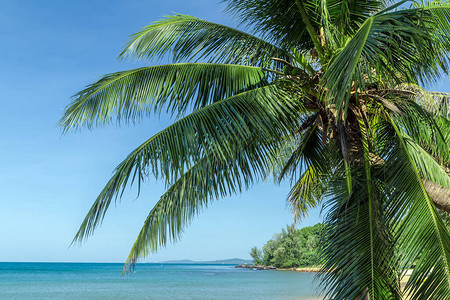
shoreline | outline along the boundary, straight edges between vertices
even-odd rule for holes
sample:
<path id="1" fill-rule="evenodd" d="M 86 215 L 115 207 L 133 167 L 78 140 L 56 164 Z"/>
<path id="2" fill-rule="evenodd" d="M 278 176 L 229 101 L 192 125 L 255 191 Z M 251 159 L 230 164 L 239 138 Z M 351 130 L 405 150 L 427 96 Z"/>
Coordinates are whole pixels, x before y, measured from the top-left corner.
<path id="1" fill-rule="evenodd" d="M 278 268 L 274 266 L 270 266 L 256 265 L 242 264 L 244 265 L 238 265 L 234 267 L 236 268 L 240 268 L 256 270 L 272 270 L 287 271 L 304 272 L 318 273 L 321 269 L 320 267 L 302 267 L 282 268 Z"/>
<path id="2" fill-rule="evenodd" d="M 317 273 L 320 272 L 321 268 L 317 267 L 297 267 L 295 268 L 277 268 L 277 270 L 288 271 L 305 272 Z"/>

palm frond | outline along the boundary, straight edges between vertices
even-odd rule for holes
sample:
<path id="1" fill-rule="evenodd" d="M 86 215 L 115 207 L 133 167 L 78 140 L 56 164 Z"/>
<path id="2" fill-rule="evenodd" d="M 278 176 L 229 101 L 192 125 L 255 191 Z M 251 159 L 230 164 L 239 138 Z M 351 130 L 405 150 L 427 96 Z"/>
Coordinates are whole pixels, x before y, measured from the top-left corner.
<path id="1" fill-rule="evenodd" d="M 392 138 L 384 171 L 385 180 L 390 184 L 389 190 L 391 200 L 389 204 L 387 217 L 399 225 L 395 229 L 401 251 L 402 268 L 407 269 L 417 260 L 414 270 L 406 286 L 406 290 L 413 299 L 446 299 L 450 293 L 450 236 L 423 184 L 417 163 L 400 128 L 395 123 L 386 113 L 387 120 L 391 127 L 389 134 Z M 399 174 L 398 170 L 403 170 Z"/>
<path id="2" fill-rule="evenodd" d="M 172 16 L 168 16 L 144 28 L 136 34 L 132 35 L 130 40 L 119 57 L 136 57 L 139 59 L 146 59 L 161 58 L 167 55 L 171 55 L 173 61 L 176 62 L 205 59 L 209 62 L 237 64 L 266 65 L 270 62 L 270 57 L 289 58 L 288 52 L 261 39 L 239 30 L 186 15 L 177 14 Z"/>
<path id="3" fill-rule="evenodd" d="M 432 113 L 445 119 L 450 120 L 450 93 L 437 92 L 431 91 L 426 92 L 431 96 L 432 101 L 431 101 L 425 105 L 425 109 L 426 109 Z"/>
<path id="4" fill-rule="evenodd" d="M 379 138 L 372 139 L 375 135 L 363 120 L 359 119 L 359 126 L 361 130 L 361 140 L 363 148 L 363 163 L 354 164 L 344 167 L 342 163 L 340 170 L 336 170 L 335 176 L 330 182 L 330 199 L 325 202 L 329 210 L 327 220 L 328 228 L 322 242 L 324 265 L 321 275 L 327 284 L 324 288 L 330 297 L 338 299 L 364 299 L 367 295 L 371 299 L 401 299 L 401 294 L 397 275 L 399 271 L 396 262 L 396 246 L 389 218 L 386 217 L 385 208 L 389 200 L 385 191 L 385 185 L 381 166 L 372 159 L 373 151 L 378 148 Z M 351 181 L 347 181 L 347 176 L 351 176 Z"/>
<path id="5" fill-rule="evenodd" d="M 448 45 L 444 41 L 446 32 L 450 31 L 450 24 L 444 22 L 450 15 L 450 5 L 441 3 L 438 5 L 392 11 L 389 8 L 380 13 L 366 19 L 354 36 L 338 54 L 335 58 L 325 74 L 326 85 L 330 90 L 329 96 L 339 111 L 347 108 L 351 91 L 365 90 L 365 82 L 371 80 L 363 76 L 373 77 L 372 81 L 394 82 L 399 83 L 406 81 L 413 83 L 420 82 L 431 83 L 441 76 L 441 70 L 447 68 L 448 60 Z"/>
<path id="6" fill-rule="evenodd" d="M 279 181 L 283 180 L 287 176 L 290 178 L 294 178 L 296 173 L 301 172 L 306 169 L 311 161 L 312 155 L 317 154 L 313 152 L 315 152 L 319 146 L 321 141 L 318 132 L 317 124 L 312 123 L 309 128 L 305 128 L 305 130 L 303 133 L 293 137 L 293 139 L 296 139 L 296 143 L 295 147 L 288 157 L 288 159 L 282 163 L 283 168 L 278 175 Z M 314 163 L 319 164 L 319 162 L 314 161 Z"/>
<path id="7" fill-rule="evenodd" d="M 305 23 L 301 14 L 295 1 L 273 0 L 268 1 L 248 0 L 224 0 L 228 3 L 226 11 L 230 13 L 240 21 L 242 25 L 247 25 L 254 33 L 262 36 L 275 44 L 280 45 L 284 49 L 288 49 L 294 47 L 300 50 L 310 50 L 314 45 L 307 31 Z M 302 1 L 309 16 L 314 17 L 314 6 L 313 1 Z M 315 23 L 315 19 L 310 21 Z"/>
<path id="8" fill-rule="evenodd" d="M 117 198 L 126 186 L 130 179 L 132 184 L 136 180 L 139 185 L 149 173 L 153 173 L 156 177 L 162 176 L 169 186 L 189 168 L 209 153 L 223 159 L 232 157 L 237 148 L 242 148 L 242 144 L 251 138 L 266 141 L 271 145 L 274 136 L 281 139 L 292 130 L 290 126 L 301 111 L 299 104 L 295 99 L 288 97 L 273 86 L 268 86 L 248 91 L 214 103 L 196 111 L 176 122 L 151 138 L 133 151 L 116 169 L 113 175 L 92 206 L 73 241 L 80 241 L 91 234 L 101 222 L 112 200 Z"/>
<path id="9" fill-rule="evenodd" d="M 290 178 L 291 183 L 296 180 L 287 198 L 287 202 L 293 214 L 295 220 L 304 218 L 310 209 L 317 206 L 326 190 L 327 183 L 332 172 L 331 167 L 332 155 L 330 155 L 334 144 L 330 143 L 323 144 L 322 133 L 318 129 L 318 125 L 314 123 L 318 117 L 314 114 L 306 118 L 306 119 L 300 126 L 301 132 L 288 137 L 287 140 L 280 144 L 271 155 L 272 165 L 276 165 L 273 172 L 278 183 L 286 178 Z"/>
<path id="10" fill-rule="evenodd" d="M 446 117 L 448 97 L 445 93 L 429 92 L 416 85 L 410 84 L 403 84 L 393 89 L 389 89 L 385 91 L 386 97 L 383 106 L 395 113 L 392 115 L 398 126 L 402 127 L 409 136 L 421 147 L 435 158 L 439 164 L 448 168 L 450 164 L 450 120 Z M 388 107 L 393 105 L 395 109 L 393 110 Z"/>
<path id="11" fill-rule="evenodd" d="M 321 23 L 328 28 L 332 27 L 334 31 L 338 31 L 341 36 L 350 36 L 354 34 L 356 30 L 364 21 L 375 13 L 382 9 L 384 5 L 383 1 L 375 0 L 368 1 L 344 0 L 316 0 L 316 5 L 320 7 Z"/>
<path id="12" fill-rule="evenodd" d="M 373 18 L 368 18 L 360 28 L 353 39 L 350 40 L 350 41 L 333 62 L 325 74 L 326 82 L 327 85 L 330 90 L 329 96 L 331 100 L 336 106 L 337 111 L 340 112 L 344 107 L 347 108 L 350 95 L 350 92 L 356 69 L 373 26 Z"/>
<path id="13" fill-rule="evenodd" d="M 421 176 L 442 186 L 450 190 L 450 175 L 446 171 L 443 166 L 438 163 L 431 155 L 416 143 L 410 137 L 405 134 L 403 137 L 408 152 L 411 156 L 412 161 L 413 160 L 416 167 Z"/>
<path id="14" fill-rule="evenodd" d="M 322 173 L 311 164 L 303 173 L 300 179 L 294 183 L 287 197 L 287 202 L 294 217 L 294 222 L 300 221 L 307 216 L 310 209 L 315 208 L 320 204 L 328 188 L 328 183 L 332 174 L 326 173 Z"/>
<path id="15" fill-rule="evenodd" d="M 319 36 L 321 27 L 327 29 L 324 34 L 328 37 L 327 42 L 332 41 L 339 35 L 343 36 L 351 34 L 369 17 L 383 7 L 383 2 L 376 0 L 360 2 L 362 1 L 334 0 L 329 1 L 317 0 L 302 0 L 301 3 L 305 10 L 308 20 L 305 20 L 298 8 L 296 1 L 274 0 L 265 1 L 251 0 L 224 0 L 228 5 L 226 10 L 239 19 L 241 23 L 252 29 L 255 34 L 259 34 L 279 45 L 284 45 L 301 50 L 310 50 L 313 46 L 313 42 L 306 29 L 305 21 L 311 23 L 317 35 Z"/>
<path id="16" fill-rule="evenodd" d="M 404 114 L 394 116 L 397 124 L 403 128 L 406 133 L 417 143 L 437 160 L 442 165 L 450 165 L 450 146 L 448 136 L 448 132 L 441 130 L 442 124 L 441 126 L 436 122 L 436 118 L 423 108 L 413 101 L 406 100 L 401 100 L 396 103 L 397 105 Z"/>
<path id="17" fill-rule="evenodd" d="M 259 86 L 265 85 L 264 74 L 261 68 L 248 66 L 216 64 L 192 63 L 180 63 L 142 68 L 109 74 L 89 86 L 74 96 L 73 102 L 68 105 L 60 122 L 61 126 L 67 131 L 72 128 L 100 126 L 112 121 L 114 114 L 118 123 L 122 121 L 135 121 L 154 112 L 161 112 L 164 108 L 167 112 L 181 114 L 190 109 L 197 109 L 220 100 Z"/>
<path id="18" fill-rule="evenodd" d="M 397 88 L 400 89 L 412 92 L 414 95 L 414 101 L 430 113 L 431 113 L 435 116 L 437 116 L 448 119 L 450 120 L 450 93 L 430 91 L 428 91 L 421 87 L 417 85 L 404 83 Z"/>
<path id="19" fill-rule="evenodd" d="M 247 188 L 259 178 L 264 175 L 267 154 L 265 145 L 258 145 L 258 141 L 253 138 L 244 143 L 246 148 L 234 147 L 235 151 L 229 156 L 224 158 L 209 154 L 203 157 L 185 173 L 172 185 L 167 190 L 150 212 L 130 252 L 124 267 L 124 272 L 133 270 L 138 259 L 156 251 L 171 241 L 176 241 L 195 215 L 204 208 L 213 200 L 233 194 L 238 193 Z"/>
<path id="20" fill-rule="evenodd" d="M 322 239 L 321 251 L 324 267 L 320 275 L 323 280 L 323 287 L 326 292 L 326 296 L 335 299 L 364 299 L 365 296 L 370 295 L 370 299 L 400 299 L 401 295 L 397 275 L 398 270 L 395 261 L 395 244 L 391 231 L 389 219 L 385 217 L 384 210 L 387 201 L 382 182 L 374 175 L 375 171 L 369 170 L 377 166 L 368 167 L 351 167 L 351 194 L 347 186 L 345 170 L 341 170 L 340 175 L 331 180 L 330 194 L 325 205 L 328 211 L 325 221 L 327 225 L 325 234 Z M 367 176 L 369 171 L 371 176 Z"/>

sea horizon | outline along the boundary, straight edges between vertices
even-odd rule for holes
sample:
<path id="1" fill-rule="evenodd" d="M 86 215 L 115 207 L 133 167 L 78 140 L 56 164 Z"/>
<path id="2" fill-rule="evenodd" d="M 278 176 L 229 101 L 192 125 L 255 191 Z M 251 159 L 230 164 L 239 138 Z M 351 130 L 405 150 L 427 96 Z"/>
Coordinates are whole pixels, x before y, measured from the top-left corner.
<path id="1" fill-rule="evenodd" d="M 122 276 L 123 263 L 50 262 L 0 262 L 0 298 L 11 299 L 120 299 L 128 298 L 139 299 L 215 299 L 219 300 L 236 299 L 320 299 L 314 274 L 272 270 L 268 271 L 260 271 L 236 268 L 231 264 L 179 264 L 139 263 L 133 273 Z"/>
<path id="2" fill-rule="evenodd" d="M 154 261 L 149 261 L 137 262 L 136 265 L 145 264 L 159 264 L 163 263 L 170 264 L 217 264 L 215 262 L 227 261 L 231 259 L 208 260 L 202 261 L 203 260 L 179 259 L 174 260 Z M 105 264 L 125 264 L 125 261 L 34 261 L 0 261 L 0 263 L 85 263 L 89 264 L 90 263 L 95 264 L 99 263 L 100 264 L 104 263 Z M 237 259 L 239 260 L 247 262 L 251 262 L 251 259 Z M 235 265 L 235 263 L 226 263 L 224 264 Z M 185 263 L 181 261 L 189 261 Z M 238 258 L 234 258 L 232 259 L 234 260 Z M 221 264 L 223 263 L 218 263 Z"/>

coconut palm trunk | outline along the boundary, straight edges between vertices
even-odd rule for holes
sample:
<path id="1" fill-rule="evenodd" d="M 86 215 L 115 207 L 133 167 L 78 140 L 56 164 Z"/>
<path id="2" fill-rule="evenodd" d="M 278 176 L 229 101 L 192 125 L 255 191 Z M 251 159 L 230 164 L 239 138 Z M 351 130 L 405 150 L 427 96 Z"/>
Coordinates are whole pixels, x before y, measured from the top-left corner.
<path id="1" fill-rule="evenodd" d="M 414 299 L 447 299 L 450 294 L 450 235 L 437 208 L 450 213 L 450 150 L 449 94 L 425 91 L 422 86 L 434 83 L 447 72 L 450 55 L 450 3 L 443 1 L 421 2 L 402 1 L 390 5 L 383 1 L 297 0 L 227 0 L 227 12 L 239 20 L 244 31 L 184 15 L 169 16 L 151 24 L 132 36 L 120 56 L 153 61 L 170 56 L 174 63 L 108 74 L 76 95 L 65 111 L 61 124 L 65 132 L 82 127 L 91 128 L 113 122 L 135 122 L 154 113 L 167 112 L 177 118 L 173 124 L 142 143 L 117 166 L 112 177 L 93 204 L 73 241 L 83 241 L 100 225 L 111 202 L 120 198 L 126 186 L 135 182 L 139 185 L 149 175 L 164 179 L 167 189 L 150 212 L 129 254 L 123 272 L 133 269 L 137 260 L 178 239 L 182 231 L 195 215 L 211 201 L 247 189 L 259 180 L 273 176 L 277 182 L 290 181 L 292 188 L 287 198 L 295 219 L 302 219 L 313 207 L 324 206 L 326 228 L 321 247 L 323 270 L 320 274 L 326 296 L 335 299 L 400 299 L 406 292 Z M 400 279 L 411 265 L 415 267 L 404 292 L 400 290 Z"/>

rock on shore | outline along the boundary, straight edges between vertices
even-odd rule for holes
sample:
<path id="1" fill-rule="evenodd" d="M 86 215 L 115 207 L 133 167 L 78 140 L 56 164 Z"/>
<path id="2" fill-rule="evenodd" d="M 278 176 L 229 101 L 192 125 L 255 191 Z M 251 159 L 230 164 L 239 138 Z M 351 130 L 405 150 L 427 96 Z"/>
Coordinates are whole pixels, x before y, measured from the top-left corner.
<path id="1" fill-rule="evenodd" d="M 253 265 L 246 264 L 243 264 L 235 266 L 235 268 L 243 268 L 257 270 L 281 270 L 288 271 L 307 272 L 318 272 L 322 269 L 318 267 L 308 267 L 300 268 L 296 267 L 290 268 L 278 268 L 274 266 Z"/>
<path id="2" fill-rule="evenodd" d="M 321 270 L 321 268 L 315 267 L 307 267 L 303 268 L 293 268 L 295 271 L 300 272 L 320 272 Z"/>
<path id="3" fill-rule="evenodd" d="M 273 270 L 277 269 L 276 267 L 272 266 L 255 265 L 243 264 L 242 265 L 238 265 L 234 267 L 237 268 L 243 268 L 257 270 Z"/>

